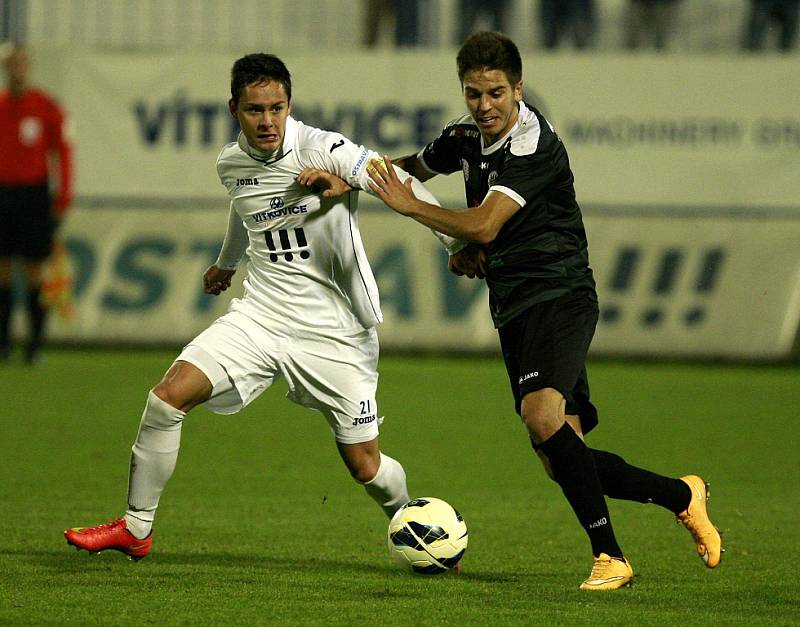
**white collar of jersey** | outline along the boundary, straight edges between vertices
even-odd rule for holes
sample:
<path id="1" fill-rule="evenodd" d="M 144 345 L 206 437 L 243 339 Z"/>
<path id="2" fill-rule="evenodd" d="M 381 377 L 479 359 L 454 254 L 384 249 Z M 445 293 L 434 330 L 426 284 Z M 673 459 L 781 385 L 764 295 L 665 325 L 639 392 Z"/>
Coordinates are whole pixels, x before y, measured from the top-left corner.
<path id="1" fill-rule="evenodd" d="M 295 139 L 297 134 L 298 124 L 295 119 L 290 116 L 287 118 L 283 143 L 281 147 L 272 153 L 259 150 L 250 145 L 247 141 L 244 133 L 240 131 L 237 138 L 237 143 L 241 150 L 254 159 L 263 163 L 271 163 L 280 159 L 290 152 L 295 143 Z"/>
<path id="2" fill-rule="evenodd" d="M 531 112 L 527 108 L 521 100 L 518 104 L 518 116 L 515 124 L 504 137 L 495 142 L 487 148 L 483 146 L 483 138 L 481 135 L 481 154 L 485 156 L 492 154 L 501 148 L 504 144 L 507 138 L 511 136 L 527 119 Z"/>

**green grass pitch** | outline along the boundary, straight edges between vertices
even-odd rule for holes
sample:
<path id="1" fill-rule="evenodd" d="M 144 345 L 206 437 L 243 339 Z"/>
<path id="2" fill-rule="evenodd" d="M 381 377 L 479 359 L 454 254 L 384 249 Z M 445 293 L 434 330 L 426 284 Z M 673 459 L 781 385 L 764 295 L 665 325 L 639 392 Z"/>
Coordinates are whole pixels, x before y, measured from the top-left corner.
<path id="1" fill-rule="evenodd" d="M 711 481 L 710 513 L 723 532 L 727 552 L 720 568 L 708 572 L 696 556 L 690 537 L 668 512 L 651 505 L 609 501 L 618 539 L 636 571 L 634 587 L 611 593 L 585 593 L 576 588 L 592 566 L 588 543 L 555 484 L 546 478 L 514 414 L 502 364 L 498 357 L 382 357 L 379 397 L 383 450 L 404 462 L 412 496 L 439 496 L 461 509 L 471 533 L 462 575 L 416 576 L 396 569 L 386 552 L 386 518 L 345 472 L 323 418 L 283 399 L 286 388 L 280 383 L 237 416 L 221 418 L 199 407 L 185 420 L 179 465 L 161 501 L 152 555 L 137 564 L 112 551 L 94 557 L 65 545 L 64 527 L 94 524 L 116 517 L 124 510 L 128 459 L 147 391 L 160 377 L 175 353 L 159 351 L 84 351 L 50 350 L 44 363 L 33 369 L 14 364 L 0 367 L 1 416 L 0 421 L 0 624 L 157 625 L 434 625 L 783 625 L 800 624 L 797 584 L 800 458 L 797 431 L 800 379 L 796 366 L 687 365 L 592 361 L 589 370 L 594 399 L 601 412 L 601 426 L 589 436 L 590 445 L 618 452 L 630 462 L 673 476 L 696 472 Z"/>

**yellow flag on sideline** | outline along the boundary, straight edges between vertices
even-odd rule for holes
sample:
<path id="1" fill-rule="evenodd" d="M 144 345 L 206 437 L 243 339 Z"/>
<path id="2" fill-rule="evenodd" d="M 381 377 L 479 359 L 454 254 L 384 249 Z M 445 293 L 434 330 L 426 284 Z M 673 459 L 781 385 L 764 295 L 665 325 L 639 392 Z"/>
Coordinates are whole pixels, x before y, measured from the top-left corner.
<path id="1" fill-rule="evenodd" d="M 45 265 L 41 293 L 41 301 L 44 307 L 55 310 L 64 320 L 72 320 L 75 315 L 75 308 L 72 299 L 73 269 L 63 241 L 56 240 L 53 245 L 53 251 Z"/>

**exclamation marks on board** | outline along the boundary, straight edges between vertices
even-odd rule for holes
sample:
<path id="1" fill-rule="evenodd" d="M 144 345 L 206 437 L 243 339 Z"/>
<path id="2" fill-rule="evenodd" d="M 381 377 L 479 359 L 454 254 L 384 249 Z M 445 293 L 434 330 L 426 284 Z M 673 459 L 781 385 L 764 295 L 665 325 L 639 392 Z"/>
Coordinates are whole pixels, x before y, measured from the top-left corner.
<path id="1" fill-rule="evenodd" d="M 634 276 L 639 265 L 641 254 L 639 249 L 626 247 L 621 249 L 617 257 L 609 287 L 612 292 L 620 295 L 630 290 L 632 285 Z M 612 304 L 604 307 L 601 313 L 601 321 L 607 324 L 613 324 L 617 323 L 621 320 L 622 314 L 619 305 Z"/>
<path id="2" fill-rule="evenodd" d="M 683 259 L 683 253 L 675 249 L 668 249 L 663 253 L 659 262 L 655 279 L 652 288 L 652 293 L 660 297 L 668 296 L 673 290 L 675 286 Z M 643 326 L 652 327 L 660 325 L 665 318 L 664 307 L 660 305 L 650 307 L 646 308 L 642 315 L 641 321 Z"/>
<path id="3" fill-rule="evenodd" d="M 712 293 L 718 283 L 725 257 L 724 249 L 720 248 L 714 248 L 706 251 L 702 257 L 701 266 L 694 285 L 694 289 L 698 296 L 705 299 Z M 685 313 L 684 320 L 688 327 L 701 323 L 705 319 L 706 313 L 705 305 L 698 305 L 691 308 Z"/>
<path id="4" fill-rule="evenodd" d="M 677 248 L 668 248 L 660 252 L 654 267 L 654 274 L 651 278 L 642 274 L 644 252 L 636 246 L 625 246 L 618 252 L 608 287 L 612 300 L 611 304 L 604 306 L 601 312 L 601 323 L 612 325 L 621 323 L 625 314 L 623 306 L 617 303 L 623 299 L 632 300 L 634 287 L 638 281 L 650 281 L 649 293 L 654 297 L 654 302 L 643 307 L 636 306 L 638 322 L 642 327 L 656 329 L 667 320 L 669 315 L 678 315 L 686 326 L 700 325 L 706 318 L 707 312 L 705 302 L 718 285 L 725 258 L 724 249 L 717 247 L 702 251 L 695 267 L 687 263 L 688 253 Z M 669 297 L 675 295 L 688 271 L 692 293 L 698 303 L 679 313 Z M 633 309 L 634 305 L 628 305 L 628 309 Z M 640 302 L 643 297 L 636 295 Z"/>

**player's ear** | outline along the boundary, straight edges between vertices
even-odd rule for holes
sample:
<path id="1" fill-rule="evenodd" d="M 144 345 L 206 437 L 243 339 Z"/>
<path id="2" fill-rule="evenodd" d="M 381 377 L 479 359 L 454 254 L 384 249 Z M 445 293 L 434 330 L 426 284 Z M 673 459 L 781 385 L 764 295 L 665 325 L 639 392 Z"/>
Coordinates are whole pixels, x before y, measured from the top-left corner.
<path id="1" fill-rule="evenodd" d="M 523 82 L 521 79 L 514 87 L 514 97 L 516 102 L 521 102 L 523 99 Z"/>
<path id="2" fill-rule="evenodd" d="M 230 100 L 229 98 L 228 105 L 229 111 L 233 117 L 237 117 L 237 107 L 236 103 L 232 97 Z"/>

